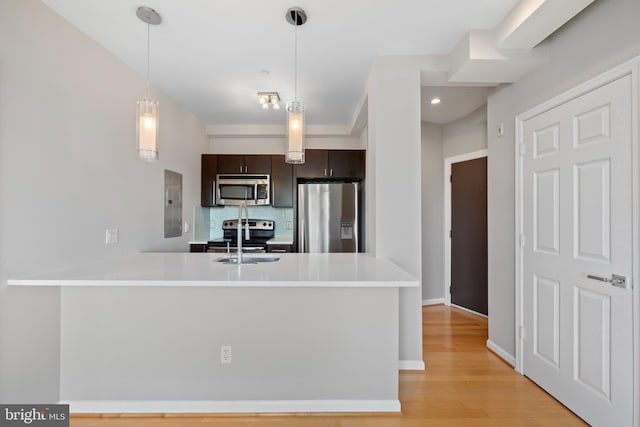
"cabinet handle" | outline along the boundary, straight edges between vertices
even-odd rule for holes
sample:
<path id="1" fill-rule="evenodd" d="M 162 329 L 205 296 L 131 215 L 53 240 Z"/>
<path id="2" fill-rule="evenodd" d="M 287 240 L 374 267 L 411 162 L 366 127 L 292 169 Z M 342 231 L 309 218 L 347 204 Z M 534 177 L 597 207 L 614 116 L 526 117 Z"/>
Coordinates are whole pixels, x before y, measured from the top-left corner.
<path id="1" fill-rule="evenodd" d="M 243 173 L 243 166 L 240 166 L 240 173 Z"/>
<path id="2" fill-rule="evenodd" d="M 330 169 L 330 176 L 333 176 L 333 169 Z"/>
<path id="3" fill-rule="evenodd" d="M 327 176 L 327 170 L 325 167 L 324 172 L 324 176 Z"/>
<path id="4" fill-rule="evenodd" d="M 288 251 L 285 249 L 272 249 L 271 252 L 276 253 L 285 253 Z"/>
<path id="5" fill-rule="evenodd" d="M 244 168 L 244 172 L 247 173 L 248 173 L 248 166 L 245 166 Z"/>

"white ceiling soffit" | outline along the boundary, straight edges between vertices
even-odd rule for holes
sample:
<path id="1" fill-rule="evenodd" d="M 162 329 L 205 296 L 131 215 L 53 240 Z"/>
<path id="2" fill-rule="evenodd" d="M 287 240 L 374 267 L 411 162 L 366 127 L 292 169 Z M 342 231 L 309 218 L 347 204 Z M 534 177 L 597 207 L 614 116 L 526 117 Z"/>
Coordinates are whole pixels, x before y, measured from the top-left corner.
<path id="1" fill-rule="evenodd" d="M 459 42 L 450 55 L 450 70 L 448 76 L 448 83 L 464 83 L 468 82 L 490 84 L 508 83 L 515 82 L 548 59 L 547 47 L 542 41 L 593 2 L 595 0 L 522 0 L 494 30 L 472 30 Z"/>
<path id="2" fill-rule="evenodd" d="M 495 30 L 496 48 L 501 49 L 532 49 L 594 1 L 595 0 L 522 0 L 501 23 Z"/>

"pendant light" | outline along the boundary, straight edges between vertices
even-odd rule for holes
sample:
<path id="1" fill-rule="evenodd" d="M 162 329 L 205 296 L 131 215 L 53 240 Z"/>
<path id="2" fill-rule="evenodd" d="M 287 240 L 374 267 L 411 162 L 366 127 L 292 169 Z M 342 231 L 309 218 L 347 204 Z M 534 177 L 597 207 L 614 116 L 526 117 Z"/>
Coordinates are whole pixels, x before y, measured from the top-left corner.
<path id="1" fill-rule="evenodd" d="M 137 119 L 136 123 L 137 133 L 137 148 L 139 157 L 144 160 L 149 161 L 154 161 L 158 159 L 158 148 L 157 141 L 159 125 L 158 102 L 151 99 L 150 94 L 149 49 L 150 51 L 150 25 L 157 25 L 161 23 L 161 17 L 154 9 L 142 6 L 138 8 L 136 14 L 138 18 L 147 24 L 147 71 L 146 94 L 143 99 L 137 101 Z"/>
<path id="2" fill-rule="evenodd" d="M 294 99 L 286 104 L 287 113 L 286 148 L 285 161 L 288 163 L 299 164 L 303 164 L 305 160 L 304 142 L 305 136 L 305 117 L 306 105 L 297 100 L 297 34 L 298 26 L 304 25 L 308 19 L 305 11 L 298 7 L 293 7 L 288 10 L 286 14 L 286 20 L 295 27 L 294 36 Z"/>

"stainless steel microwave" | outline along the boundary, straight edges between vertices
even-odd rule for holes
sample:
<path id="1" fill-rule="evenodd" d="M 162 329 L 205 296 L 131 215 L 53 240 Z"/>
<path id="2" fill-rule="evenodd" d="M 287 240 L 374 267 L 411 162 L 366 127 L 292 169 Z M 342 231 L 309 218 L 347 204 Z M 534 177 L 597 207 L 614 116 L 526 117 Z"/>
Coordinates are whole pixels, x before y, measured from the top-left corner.
<path id="1" fill-rule="evenodd" d="M 216 185 L 216 205 L 238 205 L 245 200 L 247 205 L 270 205 L 270 175 L 260 174 L 217 174 Z"/>

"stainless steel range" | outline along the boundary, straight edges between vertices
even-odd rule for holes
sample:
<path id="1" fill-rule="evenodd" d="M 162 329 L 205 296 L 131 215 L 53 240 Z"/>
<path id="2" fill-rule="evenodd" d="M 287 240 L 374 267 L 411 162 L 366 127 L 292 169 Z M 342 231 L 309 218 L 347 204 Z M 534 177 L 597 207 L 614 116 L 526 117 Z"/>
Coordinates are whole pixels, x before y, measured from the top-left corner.
<path id="1" fill-rule="evenodd" d="M 249 239 L 243 240 L 242 245 L 243 252 L 261 253 L 266 252 L 267 244 L 266 242 L 275 236 L 275 223 L 273 220 L 259 219 L 248 219 L 249 229 Z M 232 253 L 237 250 L 237 229 L 238 219 L 229 219 L 222 222 L 223 238 L 209 241 L 207 247 L 207 252 L 227 252 L 228 249 Z M 246 224 L 247 220 L 242 221 L 243 231 Z M 245 236 L 244 230 L 242 235 Z"/>

